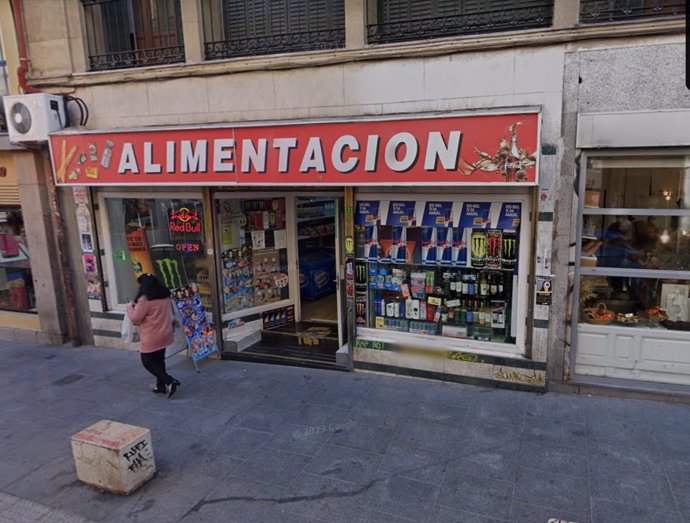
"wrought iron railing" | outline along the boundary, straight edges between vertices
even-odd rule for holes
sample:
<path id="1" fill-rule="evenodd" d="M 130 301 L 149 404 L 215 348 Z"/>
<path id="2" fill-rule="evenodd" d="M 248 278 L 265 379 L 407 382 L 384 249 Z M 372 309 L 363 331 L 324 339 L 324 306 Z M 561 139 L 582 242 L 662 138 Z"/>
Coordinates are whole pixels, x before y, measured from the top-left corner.
<path id="1" fill-rule="evenodd" d="M 298 33 L 270 35 L 252 38 L 230 39 L 222 41 L 210 42 L 205 43 L 205 56 L 206 60 L 273 54 L 341 48 L 345 46 L 345 28 L 322 31 L 314 31 Z"/>
<path id="2" fill-rule="evenodd" d="M 643 18 L 674 17 L 686 15 L 686 0 L 581 0 L 580 9 L 580 23 L 601 23 L 645 19 Z"/>
<path id="3" fill-rule="evenodd" d="M 129 68 L 185 62 L 180 7 L 180 0 L 81 0 L 83 5 L 90 70 L 94 71 Z"/>
<path id="4" fill-rule="evenodd" d="M 553 14 L 553 0 L 546 0 L 526 7 L 516 7 L 511 9 L 497 10 L 488 10 L 480 12 L 459 15 L 405 20 L 385 23 L 369 24 L 367 28 L 369 43 L 375 44 L 399 42 L 474 34 L 548 27 L 552 24 Z"/>
<path id="5" fill-rule="evenodd" d="M 141 67 L 146 66 L 171 64 L 185 62 L 184 46 L 175 46 L 156 49 L 147 49 L 143 50 L 108 53 L 101 55 L 93 55 L 89 56 L 89 62 L 90 70 L 94 71 Z"/>

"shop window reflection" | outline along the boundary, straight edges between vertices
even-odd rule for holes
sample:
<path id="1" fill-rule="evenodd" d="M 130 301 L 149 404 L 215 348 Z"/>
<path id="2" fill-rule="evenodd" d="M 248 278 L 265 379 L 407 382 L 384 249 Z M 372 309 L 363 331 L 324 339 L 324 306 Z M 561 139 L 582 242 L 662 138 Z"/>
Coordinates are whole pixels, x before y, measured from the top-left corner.
<path id="1" fill-rule="evenodd" d="M 30 257 L 26 238 L 22 210 L 18 207 L 0 208 L 0 310 L 5 310 L 23 312 L 35 312 L 35 298 L 32 274 L 30 266 Z"/>

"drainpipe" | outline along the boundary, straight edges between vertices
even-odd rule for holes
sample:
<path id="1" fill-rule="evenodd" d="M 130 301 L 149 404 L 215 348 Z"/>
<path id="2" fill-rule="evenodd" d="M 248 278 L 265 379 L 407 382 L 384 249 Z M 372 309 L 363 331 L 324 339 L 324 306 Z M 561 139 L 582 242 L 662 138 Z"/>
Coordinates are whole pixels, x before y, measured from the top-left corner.
<path id="1" fill-rule="evenodd" d="M 36 93 L 40 92 L 39 90 L 27 85 L 27 81 L 26 76 L 29 71 L 29 60 L 27 56 L 26 45 L 26 40 L 23 22 L 21 0 L 12 0 L 12 7 L 18 48 L 19 60 L 20 64 L 17 70 L 17 76 L 19 85 L 24 93 Z"/>

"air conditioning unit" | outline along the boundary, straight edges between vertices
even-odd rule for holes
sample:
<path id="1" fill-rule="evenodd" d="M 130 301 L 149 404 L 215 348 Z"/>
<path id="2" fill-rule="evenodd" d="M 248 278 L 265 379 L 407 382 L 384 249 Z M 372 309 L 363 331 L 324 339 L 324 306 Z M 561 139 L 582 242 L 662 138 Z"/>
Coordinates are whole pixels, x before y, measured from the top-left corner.
<path id="1" fill-rule="evenodd" d="M 3 97 L 6 121 L 10 142 L 14 143 L 25 144 L 41 142 L 47 142 L 49 134 L 66 127 L 67 123 L 64 100 L 62 96 L 42 93 L 35 94 L 13 95 Z"/>

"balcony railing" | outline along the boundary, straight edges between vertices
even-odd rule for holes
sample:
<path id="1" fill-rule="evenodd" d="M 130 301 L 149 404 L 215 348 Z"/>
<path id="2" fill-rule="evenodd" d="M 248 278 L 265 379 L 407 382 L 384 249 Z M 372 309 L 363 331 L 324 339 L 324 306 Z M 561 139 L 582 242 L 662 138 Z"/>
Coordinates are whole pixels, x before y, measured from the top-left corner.
<path id="1" fill-rule="evenodd" d="M 531 1 L 526 6 L 524 2 L 515 2 L 515 6 L 508 9 L 485 10 L 477 12 L 443 16 L 390 21 L 383 20 L 379 23 L 367 25 L 369 43 L 389 43 L 483 33 L 530 29 L 551 26 L 553 17 L 553 0 Z"/>
<path id="2" fill-rule="evenodd" d="M 345 46 L 345 28 L 322 31 L 314 31 L 299 33 L 271 35 L 251 38 L 239 38 L 214 42 L 206 42 L 205 47 L 205 56 L 207 60 L 273 54 L 341 48 Z"/>
<path id="3" fill-rule="evenodd" d="M 629 21 L 647 18 L 674 17 L 686 15 L 686 0 L 581 0 L 580 11 L 580 23 L 599 23 Z"/>
<path id="4" fill-rule="evenodd" d="M 184 62 L 185 58 L 182 33 L 182 25 L 179 0 L 82 0 L 89 58 L 90 71 L 130 68 Z"/>

